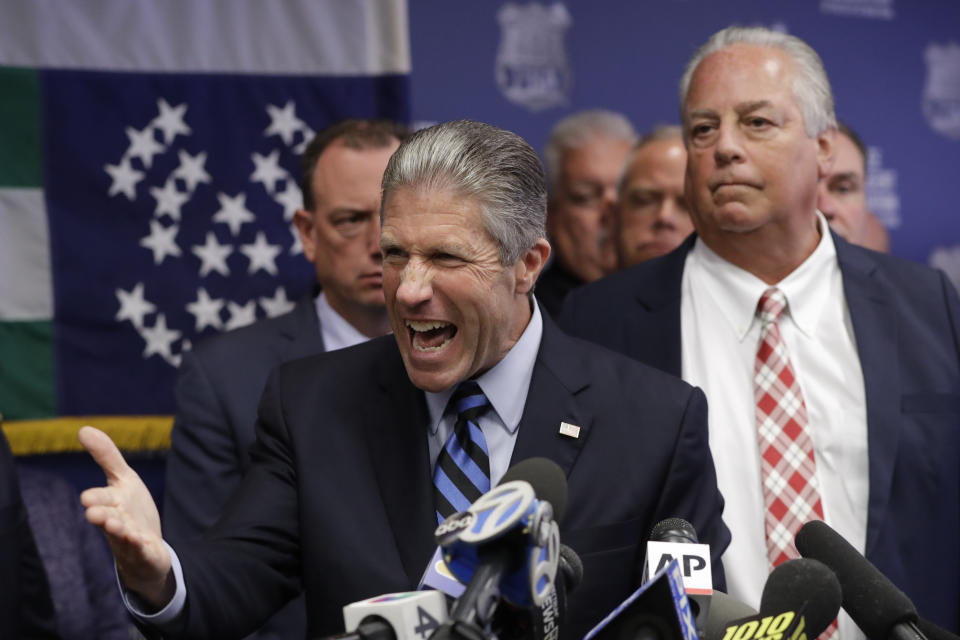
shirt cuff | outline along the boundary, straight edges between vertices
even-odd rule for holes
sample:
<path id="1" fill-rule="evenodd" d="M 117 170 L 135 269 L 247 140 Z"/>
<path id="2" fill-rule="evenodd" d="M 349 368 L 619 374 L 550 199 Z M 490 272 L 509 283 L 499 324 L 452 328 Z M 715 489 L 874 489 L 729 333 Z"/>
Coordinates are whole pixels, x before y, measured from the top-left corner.
<path id="1" fill-rule="evenodd" d="M 120 580 L 115 563 L 115 572 L 117 576 L 117 581 L 125 607 L 130 613 L 141 621 L 155 626 L 168 623 L 176 619 L 182 612 L 185 606 L 186 590 L 183 578 L 181 565 L 178 556 L 171 546 L 164 541 L 163 543 L 170 555 L 176 590 L 171 600 L 161 609 L 154 613 L 145 613 L 144 609 L 151 608 L 145 602 L 134 593 L 126 589 Z"/>

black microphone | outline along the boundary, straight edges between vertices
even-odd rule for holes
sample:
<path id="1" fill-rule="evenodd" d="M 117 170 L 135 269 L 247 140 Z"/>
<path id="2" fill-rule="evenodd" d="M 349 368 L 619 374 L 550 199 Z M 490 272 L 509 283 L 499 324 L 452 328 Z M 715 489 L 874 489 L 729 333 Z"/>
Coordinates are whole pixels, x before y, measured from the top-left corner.
<path id="1" fill-rule="evenodd" d="M 728 621 L 724 624 L 713 623 L 710 634 L 704 636 L 705 640 L 758 640 L 772 638 L 792 639 L 797 638 L 816 638 L 835 618 L 840 608 L 842 596 L 839 582 L 833 572 L 822 563 L 809 559 L 801 558 L 785 562 L 772 571 L 763 589 L 759 613 Z"/>
<path id="2" fill-rule="evenodd" d="M 714 590 L 711 600 L 711 606 L 700 637 L 704 640 L 722 640 L 725 634 L 726 629 L 732 621 L 758 615 L 757 611 L 741 601 L 719 590 Z"/>
<path id="3" fill-rule="evenodd" d="M 641 583 L 646 583 L 649 576 L 660 570 L 674 557 L 680 561 L 684 577 L 684 583 L 693 613 L 698 634 L 702 636 L 709 617 L 712 595 L 712 570 L 710 564 L 709 545 L 700 544 L 694 526 L 684 519 L 675 517 L 661 521 L 654 526 L 649 537 L 644 562 Z"/>
<path id="4" fill-rule="evenodd" d="M 921 618 L 917 620 L 917 625 L 921 632 L 930 640 L 960 640 L 959 636 L 925 619 Z"/>
<path id="5" fill-rule="evenodd" d="M 829 567 L 817 560 L 806 558 L 797 558 L 783 563 L 774 569 L 769 576 L 762 592 L 759 614 L 762 616 L 777 615 L 785 611 L 797 611 L 802 609 L 806 624 L 806 633 L 809 638 L 815 638 L 827 628 L 837 616 L 842 602 L 842 589 L 837 577 Z"/>
<path id="6" fill-rule="evenodd" d="M 531 458 L 511 467 L 498 486 L 482 496 L 466 511 L 450 516 L 437 528 L 436 537 L 449 570 L 467 586 L 450 611 L 451 624 L 440 626 L 434 637 L 490 635 L 494 616 L 501 598 L 519 607 L 538 607 L 549 615 L 559 614 L 555 581 L 560 564 L 559 521 L 566 506 L 567 488 L 564 472 L 553 462 L 544 458 Z"/>
<path id="7" fill-rule="evenodd" d="M 559 567 L 555 583 L 554 593 L 542 605 L 522 608 L 514 606 L 507 602 L 501 602 L 496 611 L 492 626 L 499 640 L 541 640 L 557 638 L 566 613 L 567 603 L 567 595 L 574 590 L 583 577 L 583 563 L 574 550 L 568 546 L 561 544 Z"/>
<path id="8" fill-rule="evenodd" d="M 870 640 L 926 640 L 926 636 L 917 628 L 918 614 L 911 600 L 849 543 L 826 523 L 821 521 L 810 521 L 803 525 L 795 536 L 795 543 L 802 556 L 821 561 L 834 571 L 842 587 L 843 593 L 843 607 Z"/>

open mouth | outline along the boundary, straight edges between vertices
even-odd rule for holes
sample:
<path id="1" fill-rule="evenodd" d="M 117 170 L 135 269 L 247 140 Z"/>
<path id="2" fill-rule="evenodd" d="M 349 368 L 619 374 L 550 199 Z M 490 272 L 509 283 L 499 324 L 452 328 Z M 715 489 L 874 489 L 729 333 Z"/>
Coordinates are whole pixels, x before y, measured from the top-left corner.
<path id="1" fill-rule="evenodd" d="M 439 321 L 419 321 L 407 320 L 406 325 L 410 333 L 412 346 L 415 350 L 425 352 L 435 352 L 443 350 L 453 339 L 457 332 L 456 326 L 451 323 Z"/>

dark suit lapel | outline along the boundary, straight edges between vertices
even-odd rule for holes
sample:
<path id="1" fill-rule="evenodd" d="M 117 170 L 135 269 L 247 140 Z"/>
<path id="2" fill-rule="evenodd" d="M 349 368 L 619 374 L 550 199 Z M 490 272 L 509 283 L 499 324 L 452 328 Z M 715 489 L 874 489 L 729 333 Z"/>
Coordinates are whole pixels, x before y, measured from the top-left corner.
<path id="1" fill-rule="evenodd" d="M 900 388 L 900 365 L 897 348 L 897 323 L 882 285 L 875 276 L 876 265 L 868 253 L 849 244 L 833 234 L 843 279 L 844 293 L 851 318 L 864 379 L 867 413 L 869 466 L 869 497 L 866 544 L 866 555 L 870 558 L 889 500 L 894 466 L 899 442 Z"/>
<path id="2" fill-rule="evenodd" d="M 546 457 L 556 462 L 568 476 L 583 445 L 587 440 L 594 418 L 591 413 L 578 405 L 575 395 L 589 384 L 574 355 L 578 351 L 572 347 L 572 339 L 561 332 L 547 314 L 543 313 L 543 336 L 534 369 L 510 465 L 531 457 Z M 580 427 L 579 438 L 560 434 L 560 427 L 563 422 Z"/>
<path id="3" fill-rule="evenodd" d="M 677 376 L 681 376 L 681 331 L 680 312 L 682 275 L 687 255 L 695 240 L 695 234 L 689 237 L 679 248 L 661 258 L 639 265 L 636 269 L 637 276 L 634 280 L 634 298 L 636 303 L 625 317 L 623 328 L 622 344 L 626 345 L 625 354 L 649 365 Z"/>
<path id="4" fill-rule="evenodd" d="M 400 558 L 411 585 L 417 584 L 434 549 L 433 534 L 436 524 L 427 441 L 428 414 L 423 393 L 410 383 L 395 344 L 391 344 L 374 373 L 377 383 L 376 396 L 369 399 L 366 415 L 363 421 L 372 464 Z M 378 339 L 393 342 L 392 337 Z"/>
<path id="5" fill-rule="evenodd" d="M 286 340 L 282 347 L 281 360 L 284 361 L 324 352 L 324 348 L 313 295 L 307 294 L 300 298 L 292 311 L 281 318 L 282 322 L 279 332 Z"/>

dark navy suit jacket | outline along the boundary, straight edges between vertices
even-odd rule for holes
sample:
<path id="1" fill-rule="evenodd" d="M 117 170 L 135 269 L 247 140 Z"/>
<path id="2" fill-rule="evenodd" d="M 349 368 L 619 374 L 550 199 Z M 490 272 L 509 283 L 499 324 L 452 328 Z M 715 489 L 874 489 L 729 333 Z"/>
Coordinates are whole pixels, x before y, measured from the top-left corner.
<path id="1" fill-rule="evenodd" d="M 300 299 L 293 310 L 284 315 L 212 337 L 184 355 L 175 391 L 177 410 L 167 462 L 163 516 L 163 536 L 173 544 L 198 537 L 216 522 L 226 502 L 250 464 L 248 449 L 253 442 L 257 405 L 270 371 L 279 363 L 325 351 L 313 297 L 308 295 Z M 306 616 L 302 600 L 293 603 L 268 622 L 256 637 L 262 640 L 301 637 L 305 634 Z"/>
<path id="2" fill-rule="evenodd" d="M 960 622 L 960 303 L 953 287 L 941 272 L 851 245 L 833 233 L 845 296 L 852 321 L 865 384 L 868 428 L 869 488 L 866 557 L 913 599 L 921 615 L 957 632 Z M 681 374 L 681 339 L 680 322 L 681 280 L 686 257 L 696 238 L 692 236 L 671 254 L 639 265 L 570 293 L 559 322 L 566 330 L 675 375 Z"/>
<path id="3" fill-rule="evenodd" d="M 342 631 L 342 605 L 376 595 L 415 589 L 434 550 L 433 533 L 436 524 L 427 436 L 428 413 L 423 392 L 411 385 L 392 335 L 357 346 L 285 364 L 272 373 L 261 403 L 251 466 L 211 534 L 201 543 L 178 547 L 187 588 L 187 607 L 174 632 L 197 638 L 243 634 L 301 588 L 305 590 L 310 634 L 317 637 Z M 708 446 L 704 394 L 676 378 L 562 333 L 544 316 L 544 331 L 511 462 L 542 455 L 557 462 L 567 475 L 570 492 L 560 538 L 579 553 L 585 565 L 583 581 L 571 596 L 563 637 L 579 638 L 638 586 L 644 543 L 654 523 L 678 515 L 692 522 L 717 559 L 730 540 L 721 518 L 722 503 Z M 582 427 L 578 439 L 558 434 L 561 421 Z"/>

